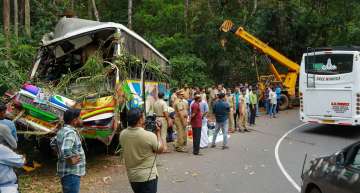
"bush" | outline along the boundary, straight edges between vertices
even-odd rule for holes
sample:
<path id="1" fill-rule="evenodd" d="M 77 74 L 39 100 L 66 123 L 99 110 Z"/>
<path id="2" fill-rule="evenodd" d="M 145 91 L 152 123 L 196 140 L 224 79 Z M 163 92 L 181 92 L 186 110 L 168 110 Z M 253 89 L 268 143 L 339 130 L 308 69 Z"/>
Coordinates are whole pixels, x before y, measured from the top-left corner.
<path id="1" fill-rule="evenodd" d="M 174 83 L 178 85 L 172 85 L 175 86 L 182 86 L 186 84 L 199 87 L 205 87 L 209 86 L 213 84 L 213 80 L 207 75 L 206 70 L 207 66 L 205 62 L 199 58 L 193 55 L 180 55 L 174 57 L 170 59 L 170 63 L 172 67 L 172 69 L 171 78 L 176 82 Z"/>
<path id="2" fill-rule="evenodd" d="M 0 75 L 0 96 L 8 89 L 18 89 L 19 86 L 27 80 L 29 71 L 31 67 L 36 49 L 34 46 L 25 43 L 21 40 L 16 40 L 13 38 L 11 38 L 11 42 L 12 47 L 10 49 L 5 47 L 5 38 L 1 32 L 0 37 L 0 64 L 1 68 Z M 10 56 L 6 55 L 10 52 Z"/>

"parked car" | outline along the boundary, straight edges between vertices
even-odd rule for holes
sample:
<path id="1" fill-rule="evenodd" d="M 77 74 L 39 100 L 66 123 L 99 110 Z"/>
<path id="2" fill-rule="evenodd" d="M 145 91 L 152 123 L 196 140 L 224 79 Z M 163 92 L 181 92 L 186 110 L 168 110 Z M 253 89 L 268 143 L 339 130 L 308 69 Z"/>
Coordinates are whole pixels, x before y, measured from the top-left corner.
<path id="1" fill-rule="evenodd" d="M 301 192 L 304 193 L 360 193 L 360 141 L 345 148 L 344 149 L 329 156 L 317 158 L 311 161 L 311 166 L 302 176 L 303 181 L 302 186 Z"/>

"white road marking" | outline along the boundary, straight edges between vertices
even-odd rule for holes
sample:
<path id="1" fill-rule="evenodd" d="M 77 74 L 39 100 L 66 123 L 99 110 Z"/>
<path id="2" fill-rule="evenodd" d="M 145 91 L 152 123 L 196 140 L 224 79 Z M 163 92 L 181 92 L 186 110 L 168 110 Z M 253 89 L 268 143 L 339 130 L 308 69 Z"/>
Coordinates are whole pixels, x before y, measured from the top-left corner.
<path id="1" fill-rule="evenodd" d="M 292 129 L 287 132 L 278 140 L 276 145 L 275 148 L 275 158 L 278 166 L 283 174 L 296 190 L 299 192 L 301 191 L 301 189 L 300 187 L 295 181 L 288 173 L 285 169 L 280 160 L 279 155 L 279 148 L 281 143 L 289 134 L 297 129 L 302 127 L 308 124 L 306 123 L 304 123 Z"/>

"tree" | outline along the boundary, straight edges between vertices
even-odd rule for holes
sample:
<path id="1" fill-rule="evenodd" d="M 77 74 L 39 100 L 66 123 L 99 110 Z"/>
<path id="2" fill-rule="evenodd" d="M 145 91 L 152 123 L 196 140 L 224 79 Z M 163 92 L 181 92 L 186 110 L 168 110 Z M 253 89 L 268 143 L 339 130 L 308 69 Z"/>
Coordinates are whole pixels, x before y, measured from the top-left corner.
<path id="1" fill-rule="evenodd" d="M 24 7 L 25 3 L 24 5 L 24 0 L 19 0 L 18 4 L 19 10 L 18 14 L 19 18 L 19 23 L 20 29 L 22 29 L 24 25 Z"/>
<path id="2" fill-rule="evenodd" d="M 97 21 L 100 21 L 99 16 L 99 15 L 96 4 L 95 0 L 92 0 L 92 5 L 95 17 Z"/>
<path id="3" fill-rule="evenodd" d="M 19 22 L 18 15 L 18 0 L 14 0 L 14 33 L 17 40 L 18 38 L 18 30 L 19 24 L 18 20 Z"/>
<path id="4" fill-rule="evenodd" d="M 128 0 L 128 28 L 131 29 L 132 29 L 132 11 L 133 7 L 131 6 L 133 6 L 133 2 L 132 0 Z"/>
<path id="5" fill-rule="evenodd" d="M 88 0 L 87 13 L 88 19 L 92 20 L 93 15 L 92 12 L 92 0 Z"/>
<path id="6" fill-rule="evenodd" d="M 185 29 L 186 34 L 188 31 L 188 24 L 189 8 L 189 0 L 183 0 L 185 1 L 184 4 L 184 15 Z"/>
<path id="7" fill-rule="evenodd" d="M 5 45 L 7 49 L 8 53 L 7 52 L 7 57 L 10 57 L 10 1 L 8 0 L 3 0 L 3 25 L 5 37 Z"/>
<path id="8" fill-rule="evenodd" d="M 25 34 L 29 37 L 31 37 L 31 31 L 30 16 L 31 18 L 30 11 L 30 0 L 24 0 L 24 5 L 25 19 L 24 17 L 25 21 L 24 23 L 25 29 Z"/>
<path id="9" fill-rule="evenodd" d="M 178 55 L 180 56 L 173 57 L 170 62 L 172 69 L 171 77 L 177 84 L 177 86 L 187 84 L 195 86 L 202 87 L 209 86 L 213 84 L 213 82 L 209 77 L 205 70 L 206 68 L 206 63 L 199 58 L 193 55 Z"/>
<path id="10" fill-rule="evenodd" d="M 74 4 L 75 4 L 74 0 L 71 0 L 71 10 L 74 11 Z"/>

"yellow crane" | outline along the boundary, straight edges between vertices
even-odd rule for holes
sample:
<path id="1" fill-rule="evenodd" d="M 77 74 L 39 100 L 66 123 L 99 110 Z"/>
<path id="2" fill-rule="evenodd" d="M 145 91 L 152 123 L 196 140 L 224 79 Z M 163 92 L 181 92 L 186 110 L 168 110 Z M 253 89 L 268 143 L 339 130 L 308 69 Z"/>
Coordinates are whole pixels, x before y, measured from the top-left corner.
<path id="1" fill-rule="evenodd" d="M 276 81 L 281 83 L 283 87 L 282 92 L 282 104 L 280 107 L 282 110 L 291 107 L 291 101 L 296 98 L 296 84 L 298 80 L 298 76 L 300 68 L 300 65 L 293 61 L 289 59 L 260 40 L 246 31 L 243 27 L 236 28 L 233 22 L 229 20 L 225 20 L 219 29 L 224 32 L 231 32 L 255 48 L 256 50 L 269 57 L 288 69 L 288 72 L 284 75 L 279 74 L 274 65 L 269 61 L 269 67 Z M 266 86 L 265 80 L 267 76 L 259 77 L 259 87 L 263 94 L 265 90 Z"/>

